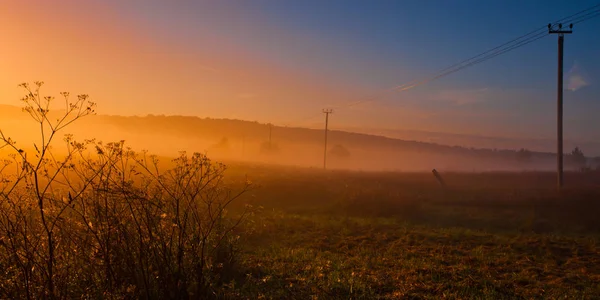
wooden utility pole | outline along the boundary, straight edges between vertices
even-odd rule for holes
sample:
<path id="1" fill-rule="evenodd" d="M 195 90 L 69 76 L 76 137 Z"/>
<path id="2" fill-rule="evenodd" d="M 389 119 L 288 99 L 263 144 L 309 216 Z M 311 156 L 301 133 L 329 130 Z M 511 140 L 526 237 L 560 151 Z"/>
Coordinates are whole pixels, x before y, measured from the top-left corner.
<path id="1" fill-rule="evenodd" d="M 269 123 L 269 150 L 272 150 L 272 125 L 273 124 Z"/>
<path id="2" fill-rule="evenodd" d="M 326 169 L 327 153 L 327 147 L 328 129 L 328 120 L 329 114 L 333 113 L 333 110 L 331 109 L 323 109 L 323 114 L 324 112 L 326 116 L 325 121 L 325 132 L 324 151 L 324 161 L 323 168 Z"/>
<path id="3" fill-rule="evenodd" d="M 552 24 L 548 24 L 548 29 L 550 34 L 558 34 L 558 70 L 557 93 L 557 181 L 558 189 L 561 189 L 564 183 L 563 172 L 563 64 L 564 34 L 568 34 L 572 33 L 573 24 L 569 24 L 569 30 L 562 30 L 562 24 L 558 24 L 558 30 L 554 30 Z"/>
<path id="4" fill-rule="evenodd" d="M 244 159 L 245 155 L 245 137 L 246 139 L 245 133 L 242 137 L 242 159 Z"/>

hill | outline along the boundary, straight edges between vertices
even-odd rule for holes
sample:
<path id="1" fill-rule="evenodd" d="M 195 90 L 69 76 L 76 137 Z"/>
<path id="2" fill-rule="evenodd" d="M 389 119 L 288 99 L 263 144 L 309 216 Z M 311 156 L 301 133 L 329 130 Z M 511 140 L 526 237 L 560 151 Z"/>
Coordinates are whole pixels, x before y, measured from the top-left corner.
<path id="1" fill-rule="evenodd" d="M 222 160 L 239 160 L 310 166 L 322 166 L 324 134 L 322 129 L 273 126 L 256 122 L 230 119 L 217 119 L 188 116 L 171 116 L 157 115 L 135 116 L 97 115 L 85 119 L 68 130 L 80 138 L 95 138 L 106 141 L 124 140 L 135 149 L 147 149 L 160 155 L 172 155 L 181 150 L 192 152 L 206 152 L 212 157 Z M 423 141 L 401 139 L 366 133 L 361 133 L 338 130 L 330 130 L 328 138 L 329 150 L 335 149 L 330 155 L 328 164 L 334 168 L 402 170 L 407 171 L 439 169 L 469 171 L 512 170 L 550 170 L 554 168 L 555 154 L 546 152 L 534 151 L 519 152 L 515 149 L 496 149 L 468 147 L 464 144 L 455 146 Z M 28 132 L 35 134 L 37 127 L 27 127 L 24 121 L 28 116 L 15 106 L 1 105 L 0 110 L 1 124 L 3 128 L 12 129 L 19 123 L 19 133 Z M 581 167 L 570 163 L 571 160 L 567 154 L 566 161 L 568 169 Z M 463 136 L 463 140 L 466 144 L 467 138 Z"/>
<path id="2" fill-rule="evenodd" d="M 314 152 L 316 157 L 321 158 L 324 139 L 323 129 L 271 126 L 257 122 L 229 119 L 217 119 L 182 116 L 149 115 L 144 117 L 98 116 L 102 122 L 116 127 L 119 131 L 147 135 L 167 136 L 191 140 L 205 141 L 208 146 L 205 150 L 210 149 L 212 145 L 221 144 L 220 151 L 237 147 L 242 159 L 245 153 L 250 156 L 257 155 L 258 145 L 267 143 L 271 136 L 271 143 L 290 149 L 306 148 L 296 152 L 297 157 L 310 151 Z M 402 160 L 406 164 L 406 158 L 417 155 L 420 161 L 429 160 L 432 168 L 440 164 L 440 160 L 449 160 L 441 165 L 453 165 L 452 169 L 503 169 L 500 167 L 519 168 L 554 168 L 555 154 L 546 152 L 531 152 L 528 165 L 519 160 L 518 149 L 491 149 L 449 145 L 415 140 L 406 140 L 377 135 L 336 130 L 330 130 L 328 138 L 330 148 L 341 145 L 355 154 L 371 156 L 373 162 L 382 157 L 386 158 L 388 166 L 397 165 L 390 162 L 399 162 L 397 168 L 402 169 Z M 471 167 L 459 167 L 463 163 L 468 164 L 465 159 L 472 161 Z M 452 164 L 452 158 L 460 158 L 456 164 Z M 420 170 L 424 164 L 420 164 Z"/>

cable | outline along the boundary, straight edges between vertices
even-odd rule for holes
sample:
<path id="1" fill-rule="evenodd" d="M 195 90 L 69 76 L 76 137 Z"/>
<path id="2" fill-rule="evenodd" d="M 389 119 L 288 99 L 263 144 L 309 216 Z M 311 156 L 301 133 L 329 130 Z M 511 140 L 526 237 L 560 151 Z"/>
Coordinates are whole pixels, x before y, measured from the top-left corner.
<path id="1" fill-rule="evenodd" d="M 415 79 L 408 84 L 401 85 L 387 90 L 385 91 L 394 91 L 401 92 L 446 76 L 466 68 L 480 63 L 533 42 L 538 40 L 546 36 L 547 25 L 539 28 L 503 44 L 466 60 L 464 60 L 449 67 L 443 69 L 436 74 L 418 81 L 414 84 L 409 84 L 416 81 Z M 551 27 L 552 27 L 562 22 L 571 22 L 569 19 L 593 9 L 600 7 L 600 3 L 591 7 L 551 23 Z M 579 16 L 574 19 L 575 23 L 574 24 L 583 22 L 595 17 L 600 16 L 600 10 L 596 10 L 580 16 Z M 337 107 L 340 108 L 346 108 L 363 103 L 376 100 L 381 97 L 372 97 L 370 98 L 350 103 L 343 107 Z M 531 35 L 535 33 L 535 35 L 524 40 L 518 42 L 504 49 L 498 51 L 498 49 Z M 474 61 L 468 62 L 472 60 L 494 51 L 497 50 L 496 52 Z M 589 15 L 591 17 L 584 18 Z"/>
<path id="2" fill-rule="evenodd" d="M 384 90 L 382 93 L 393 92 L 393 91 L 400 92 L 425 84 L 429 82 L 446 76 L 471 66 L 478 64 L 502 54 L 523 46 L 547 36 L 547 32 L 540 32 L 534 36 L 498 51 L 494 53 L 481 58 L 480 58 L 483 54 L 478 55 L 443 69 L 435 75 L 418 80 L 414 80 L 408 83 Z M 333 106 L 332 108 L 337 109 L 348 108 L 360 104 L 376 100 L 386 95 L 374 96 L 353 102 L 343 106 Z M 483 53 L 488 53 L 510 43 L 506 43 L 485 52 Z M 313 116 L 302 120 L 303 121 L 309 120 L 317 117 L 318 115 Z M 474 58 L 479 58 L 478 60 L 470 61 Z M 529 33 L 521 37 L 532 35 Z M 520 38 L 511 40 L 514 41 L 519 40 Z M 460 67 L 452 69 L 456 66 L 460 66 Z M 465 62 L 469 62 L 468 64 L 464 65 Z"/>
<path id="3" fill-rule="evenodd" d="M 505 48 L 494 52 L 481 58 L 482 54 L 475 56 L 472 58 L 443 69 L 437 73 L 419 80 L 414 80 L 410 82 L 413 84 L 406 84 L 400 88 L 394 88 L 385 92 L 390 91 L 401 92 L 419 86 L 446 76 L 471 66 L 481 63 L 497 56 L 521 47 L 538 40 L 546 36 L 547 32 L 540 32 L 535 35 Z M 348 105 L 338 108 L 348 108 L 363 103 L 377 100 L 382 97 L 375 96 L 370 98 L 350 103 Z M 504 44 L 493 49 L 498 49 L 505 45 L 509 44 L 504 42 Z M 521 38 L 513 39 L 514 42 Z M 479 59 L 472 61 L 474 57 Z M 522 36 L 532 35 L 530 33 Z M 484 53 L 493 52 L 489 50 Z"/>
<path id="4" fill-rule="evenodd" d="M 565 21 L 571 18 L 586 12 L 587 11 L 592 10 L 598 8 L 600 8 L 600 3 L 596 5 L 595 5 L 580 11 L 576 13 L 566 17 L 554 22 L 554 25 L 561 22 L 572 22 L 570 21 Z"/>
<path id="5" fill-rule="evenodd" d="M 528 40 L 522 41 L 503 50 L 475 61 L 469 63 L 460 67 L 437 75 L 431 78 L 418 83 L 409 87 L 412 88 L 446 76 L 459 71 L 466 68 L 486 61 L 500 55 L 511 51 L 521 47 L 538 40 L 547 36 L 547 33 L 544 32 L 537 35 Z"/>
<path id="6" fill-rule="evenodd" d="M 588 15 L 592 14 L 589 17 L 581 20 L 573 20 L 572 23 L 573 25 L 581 23 L 596 17 L 600 16 L 600 10 L 598 10 L 592 13 L 588 14 Z"/>
<path id="7" fill-rule="evenodd" d="M 547 36 L 547 26 L 543 26 L 486 51 L 445 68 L 429 76 L 420 79 L 416 79 L 404 84 L 395 86 L 384 90 L 376 95 L 375 95 L 343 105 L 338 105 L 330 108 L 339 109 L 348 108 L 363 103 L 377 100 L 384 97 L 388 92 L 401 92 L 430 82 L 449 75 L 464 69 L 478 64 L 536 41 Z M 549 24 L 553 27 L 562 22 L 571 22 L 575 24 L 581 23 L 590 19 L 600 16 L 600 3 L 568 16 Z M 308 118 L 304 118 L 301 120 L 310 120 L 321 114 L 316 114 Z"/>
<path id="8" fill-rule="evenodd" d="M 320 112 L 319 114 L 315 114 L 311 116 L 303 118 L 293 121 L 282 124 L 283 126 L 287 127 L 293 125 L 292 123 L 299 123 L 314 119 L 318 116 L 322 115 L 321 114 Z"/>
<path id="9" fill-rule="evenodd" d="M 492 55 L 474 62 L 472 62 L 462 67 L 443 74 L 437 76 L 428 81 L 437 79 L 455 72 L 465 68 L 482 62 L 490 59 L 497 56 L 528 44 L 538 40 L 546 36 L 545 32 L 536 35 L 529 40 L 520 42 L 519 43 L 508 48 L 500 52 L 498 52 Z M 578 19 L 585 16 L 589 16 L 590 17 L 579 20 L 568 21 L 566 22 L 571 22 L 575 21 L 573 24 L 581 23 L 590 19 L 600 16 L 600 9 L 589 13 L 583 16 L 578 17 Z"/>
<path id="10" fill-rule="evenodd" d="M 471 66 L 478 64 L 495 57 L 543 38 L 546 34 L 547 26 L 543 26 L 511 40 L 484 52 L 445 68 L 430 76 L 419 80 L 414 80 L 408 83 L 385 90 L 384 93 L 394 91 L 404 91 L 426 83 L 443 77 L 451 74 Z M 598 13 L 600 10 L 596 10 L 580 16 L 577 16 L 600 7 L 600 3 L 563 18 L 551 23 L 551 27 L 561 22 L 569 22 L 568 20 L 574 17 L 578 20 L 589 15 Z M 376 96 L 349 103 L 347 106 L 338 106 L 338 109 L 351 107 L 363 103 L 376 100 L 381 97 Z M 513 43 L 515 44 L 500 50 L 498 49 Z M 479 58 L 491 52 L 495 52 L 482 58 Z M 585 19 L 578 22 L 580 23 L 589 19 Z M 476 59 L 476 61 L 471 61 Z"/>

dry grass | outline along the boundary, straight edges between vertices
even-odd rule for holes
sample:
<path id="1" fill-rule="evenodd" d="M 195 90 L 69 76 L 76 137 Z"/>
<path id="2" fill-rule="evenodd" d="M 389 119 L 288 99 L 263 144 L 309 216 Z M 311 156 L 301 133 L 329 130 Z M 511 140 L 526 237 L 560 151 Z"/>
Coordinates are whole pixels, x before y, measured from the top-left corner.
<path id="1" fill-rule="evenodd" d="M 350 299 L 397 298 L 413 299 L 468 298 L 501 299 L 561 298 L 592 299 L 600 295 L 600 256 L 597 212 L 600 207 L 599 191 L 591 184 L 600 177 L 587 174 L 587 182 L 572 180 L 582 174 L 567 174 L 571 186 L 560 195 L 554 191 L 552 174 L 534 173 L 512 174 L 449 174 L 446 178 L 452 189 L 442 192 L 431 174 L 387 174 L 340 172 L 326 172 L 277 168 L 254 168 L 254 182 L 263 187 L 252 192 L 255 204 L 264 206 L 264 212 L 256 221 L 253 235 L 245 237 L 240 271 L 246 275 L 230 287 L 229 295 L 236 298 Z"/>

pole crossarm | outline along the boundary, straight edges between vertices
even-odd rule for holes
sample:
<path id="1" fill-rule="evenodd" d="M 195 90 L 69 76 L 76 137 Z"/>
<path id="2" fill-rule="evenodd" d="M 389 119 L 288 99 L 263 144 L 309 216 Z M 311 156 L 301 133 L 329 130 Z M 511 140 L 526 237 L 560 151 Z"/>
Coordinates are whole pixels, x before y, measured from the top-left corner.
<path id="1" fill-rule="evenodd" d="M 571 34 L 572 32 L 573 24 L 570 24 L 569 26 L 569 30 L 563 30 L 562 27 L 562 23 L 560 24 L 558 24 L 558 30 L 554 30 L 552 24 L 548 24 L 549 35 L 550 34 L 561 34 L 559 35 L 566 34 Z"/>

